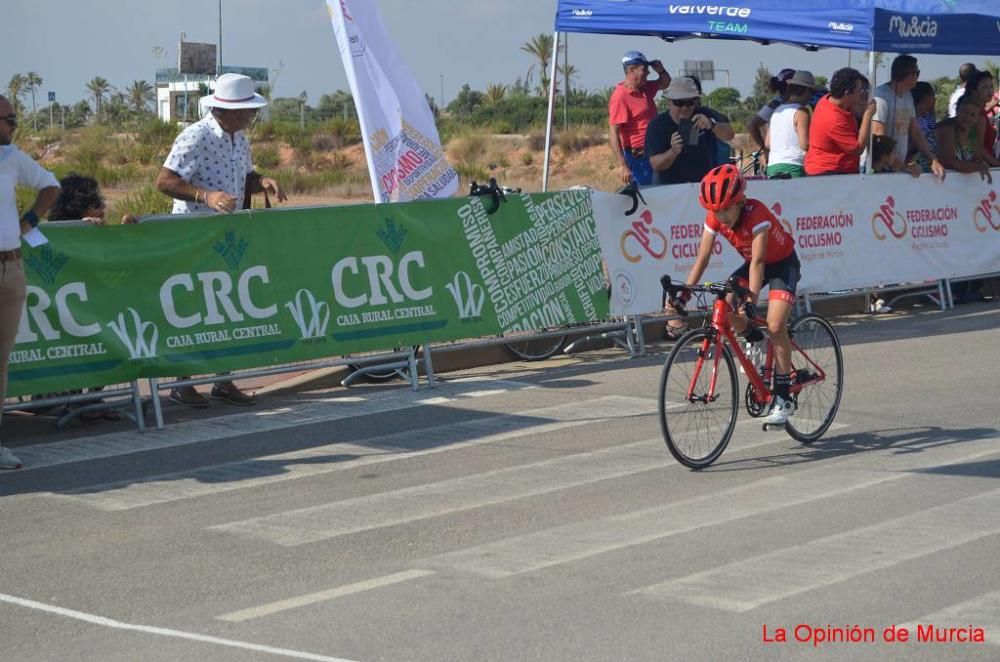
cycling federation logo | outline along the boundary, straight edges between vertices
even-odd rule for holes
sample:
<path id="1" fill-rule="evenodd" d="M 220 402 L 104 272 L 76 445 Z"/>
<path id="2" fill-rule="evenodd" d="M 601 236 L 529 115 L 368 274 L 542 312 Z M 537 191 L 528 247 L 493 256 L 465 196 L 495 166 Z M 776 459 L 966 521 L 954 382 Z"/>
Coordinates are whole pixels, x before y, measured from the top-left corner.
<path id="1" fill-rule="evenodd" d="M 666 254 L 668 249 L 668 242 L 666 236 L 654 226 L 652 213 L 647 209 L 640 214 L 640 219 L 632 222 L 632 226 L 622 234 L 620 240 L 621 252 L 625 259 L 632 263 L 640 262 L 643 252 L 658 260 L 663 258 Z"/>
<path id="2" fill-rule="evenodd" d="M 949 222 L 958 219 L 958 208 L 951 207 L 905 209 L 905 215 L 897 211 L 895 199 L 890 194 L 872 217 L 872 227 L 874 236 L 881 242 L 891 236 L 896 239 L 902 239 L 908 235 L 913 239 L 946 238 L 949 234 Z"/>
<path id="3" fill-rule="evenodd" d="M 872 216 L 872 222 L 873 234 L 878 240 L 883 241 L 890 235 L 899 240 L 907 235 L 907 224 L 905 219 L 895 208 L 895 199 L 890 194 L 886 199 L 877 212 Z"/>
<path id="4" fill-rule="evenodd" d="M 1000 231 L 1000 205 L 997 204 L 998 197 L 996 191 L 990 191 L 988 196 L 980 201 L 979 206 L 973 211 L 973 221 L 976 229 L 980 232 L 986 232 L 990 227 L 994 230 Z"/>

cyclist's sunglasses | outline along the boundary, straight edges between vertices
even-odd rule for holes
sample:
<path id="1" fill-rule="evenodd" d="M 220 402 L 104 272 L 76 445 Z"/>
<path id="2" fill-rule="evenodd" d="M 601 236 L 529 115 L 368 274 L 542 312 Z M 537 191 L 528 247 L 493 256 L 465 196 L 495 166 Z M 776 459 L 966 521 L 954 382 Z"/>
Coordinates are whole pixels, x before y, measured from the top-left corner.
<path id="1" fill-rule="evenodd" d="M 678 107 L 688 107 L 695 106 L 698 102 L 698 98 L 693 98 L 691 99 L 678 100 L 676 99 L 671 99 L 670 102 L 674 105 Z"/>
<path id="2" fill-rule="evenodd" d="M 12 114 L 5 116 L 0 116 L 0 118 L 6 121 L 10 124 L 12 128 L 17 128 L 17 118 L 16 114 Z"/>

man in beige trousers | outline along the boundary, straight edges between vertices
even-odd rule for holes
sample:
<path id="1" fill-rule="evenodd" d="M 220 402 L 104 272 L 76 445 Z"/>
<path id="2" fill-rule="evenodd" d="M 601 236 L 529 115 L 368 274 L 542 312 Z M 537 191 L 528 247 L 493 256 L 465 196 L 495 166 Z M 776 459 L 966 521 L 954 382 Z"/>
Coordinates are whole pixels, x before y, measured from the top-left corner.
<path id="1" fill-rule="evenodd" d="M 9 358 L 14 346 L 26 294 L 26 280 L 21 253 L 21 236 L 31 231 L 56 200 L 60 189 L 56 178 L 12 144 L 17 121 L 13 106 L 6 97 L 0 96 L 0 404 L 5 400 Z M 29 186 L 38 192 L 33 205 L 19 219 L 16 202 L 16 185 Z M 17 469 L 21 467 L 20 460 L 7 448 L 0 444 L 0 469 Z"/>

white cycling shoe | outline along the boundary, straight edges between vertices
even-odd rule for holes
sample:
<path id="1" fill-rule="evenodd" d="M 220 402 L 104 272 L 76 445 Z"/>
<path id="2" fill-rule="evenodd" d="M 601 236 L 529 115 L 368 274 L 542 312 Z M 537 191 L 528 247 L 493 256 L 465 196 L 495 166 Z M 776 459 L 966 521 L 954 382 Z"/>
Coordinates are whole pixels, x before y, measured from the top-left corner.
<path id="1" fill-rule="evenodd" d="M 788 400 L 776 395 L 773 400 L 771 409 L 768 415 L 762 422 L 766 425 L 771 425 L 778 426 L 786 424 L 788 420 L 795 412 L 795 404 L 792 400 Z"/>

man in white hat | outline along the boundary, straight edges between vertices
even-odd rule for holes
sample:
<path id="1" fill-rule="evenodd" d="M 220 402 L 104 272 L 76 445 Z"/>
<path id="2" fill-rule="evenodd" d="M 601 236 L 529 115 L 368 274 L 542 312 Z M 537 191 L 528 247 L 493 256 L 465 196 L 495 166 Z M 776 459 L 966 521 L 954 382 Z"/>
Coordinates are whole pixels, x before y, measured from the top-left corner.
<path id="1" fill-rule="evenodd" d="M 204 118 L 188 127 L 177 137 L 156 181 L 157 189 L 174 199 L 172 214 L 205 212 L 228 213 L 243 208 L 244 194 L 268 191 L 279 201 L 287 200 L 284 192 L 274 179 L 263 177 L 254 171 L 248 139 L 243 131 L 252 123 L 259 109 L 267 104 L 266 99 L 255 91 L 252 79 L 243 75 L 227 73 L 217 79 L 213 94 L 202 102 L 210 111 Z M 210 397 L 242 405 L 253 404 L 254 399 L 237 388 L 232 381 L 221 381 L 213 387 Z M 192 386 L 174 388 L 170 395 L 171 400 L 191 407 L 205 407 L 209 403 Z"/>
<path id="2" fill-rule="evenodd" d="M 632 178 L 640 185 L 651 184 L 652 173 L 644 148 L 646 127 L 651 120 L 656 117 L 657 111 L 654 99 L 657 92 L 668 88 L 672 79 L 659 60 L 649 61 L 640 51 L 627 51 L 621 59 L 626 78 L 614 88 L 609 101 L 609 143 L 618 163 L 622 181 L 627 184 Z M 658 78 L 652 82 L 647 80 L 651 66 L 657 72 Z"/>

